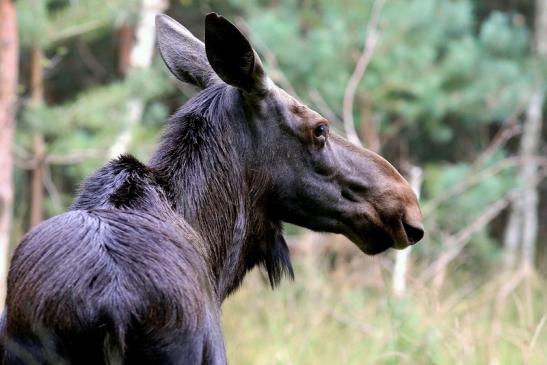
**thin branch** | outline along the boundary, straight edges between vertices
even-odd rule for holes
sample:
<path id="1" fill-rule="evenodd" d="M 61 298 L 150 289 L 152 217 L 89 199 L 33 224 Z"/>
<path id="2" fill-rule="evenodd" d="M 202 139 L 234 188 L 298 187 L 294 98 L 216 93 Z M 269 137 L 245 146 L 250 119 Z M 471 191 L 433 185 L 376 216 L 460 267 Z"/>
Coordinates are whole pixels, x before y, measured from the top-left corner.
<path id="1" fill-rule="evenodd" d="M 540 320 L 534 331 L 532 338 L 528 347 L 529 351 L 531 352 L 534 348 L 540 333 L 543 328 L 545 324 L 547 318 L 545 313 Z"/>
<path id="2" fill-rule="evenodd" d="M 483 165 L 492 155 L 503 147 L 507 141 L 521 132 L 521 126 L 518 125 L 518 116 L 523 113 L 525 107 L 521 106 L 517 107 L 513 113 L 504 121 L 503 125 L 486 148 L 482 152 L 475 161 L 472 165 L 472 169 L 476 169 Z"/>
<path id="3" fill-rule="evenodd" d="M 431 279 L 440 272 L 444 270 L 449 263 L 457 257 L 470 240 L 472 236 L 485 227 L 515 199 L 519 196 L 519 188 L 515 188 L 508 193 L 502 198 L 490 205 L 475 221 L 459 232 L 447 238 L 445 245 L 449 249 L 439 257 L 436 261 L 423 271 L 420 277 L 423 282 Z M 547 177 L 547 168 L 538 175 L 538 179 L 534 181 L 534 185 L 538 184 Z"/>
<path id="4" fill-rule="evenodd" d="M 57 214 L 62 212 L 64 210 L 60 193 L 59 192 L 52 179 L 50 166 L 48 164 L 44 164 L 44 170 L 43 183 L 46 190 L 51 199 L 54 208 Z"/>
<path id="5" fill-rule="evenodd" d="M 32 158 L 32 154 L 26 149 L 22 146 L 16 143 L 14 143 L 12 147 L 12 150 L 15 156 L 22 159 L 27 160 L 28 160 Z"/>
<path id="6" fill-rule="evenodd" d="M 502 211 L 508 206 L 511 201 L 512 196 L 516 192 L 512 191 L 512 193 L 508 194 L 488 207 L 476 220 L 454 236 L 450 236 L 445 245 L 445 246 L 450 248 L 445 252 L 425 270 L 421 275 L 421 280 L 424 281 L 430 280 L 446 267 L 462 250 L 467 244 L 474 234 L 475 234 L 487 225 Z"/>
<path id="7" fill-rule="evenodd" d="M 341 315 L 333 310 L 327 312 L 332 318 L 347 327 L 353 329 L 357 330 L 361 332 L 367 336 L 373 336 L 378 333 L 376 328 L 360 321 L 356 321 L 351 318 L 347 318 Z"/>
<path id="8" fill-rule="evenodd" d="M 76 43 L 76 48 L 82 64 L 86 66 L 93 74 L 95 78 L 101 80 L 108 77 L 108 73 L 105 68 L 97 59 L 92 52 L 89 47 L 82 39 L 78 39 Z"/>
<path id="9" fill-rule="evenodd" d="M 497 162 L 488 168 L 483 170 L 479 173 L 473 174 L 447 190 L 442 195 L 438 195 L 428 203 L 426 207 L 424 207 L 424 214 L 426 216 L 434 211 L 443 203 L 455 196 L 462 193 L 485 180 L 507 169 L 517 166 L 520 162 L 520 158 L 516 157 L 510 157 Z"/>
<path id="10" fill-rule="evenodd" d="M 90 149 L 86 150 L 78 151 L 67 154 L 49 154 L 44 159 L 44 164 L 57 165 L 67 165 L 80 163 L 92 159 L 105 159 L 108 155 L 107 151 L 95 149 Z M 22 150 L 19 151 L 14 154 L 14 163 L 19 169 L 28 170 L 34 170 L 39 162 L 32 156 L 28 156 L 20 153 Z"/>
<path id="11" fill-rule="evenodd" d="M 32 170 L 36 167 L 36 163 L 32 158 L 28 159 L 21 158 L 21 157 L 15 154 L 13 156 L 13 163 L 16 168 L 23 170 Z"/>
<path id="12" fill-rule="evenodd" d="M 507 141 L 512 138 L 521 133 L 522 129 L 519 125 L 515 124 L 510 126 L 509 128 L 504 128 L 499 131 L 494 138 L 491 143 L 480 155 L 473 164 L 472 167 L 473 169 L 477 169 L 485 163 L 493 155 L 504 146 Z"/>
<path id="13" fill-rule="evenodd" d="M 343 123 L 339 116 L 336 114 L 324 99 L 318 90 L 314 89 L 308 89 L 308 95 L 310 99 L 318 109 L 321 114 L 329 120 L 333 122 L 338 124 L 343 125 Z"/>
<path id="14" fill-rule="evenodd" d="M 365 43 L 364 47 L 348 82 L 345 90 L 343 102 L 343 119 L 346 132 L 348 139 L 352 142 L 361 145 L 361 143 L 354 126 L 353 111 L 354 101 L 357 88 L 362 79 L 369 64 L 374 54 L 378 42 L 377 30 L 378 22 L 381 10 L 384 4 L 384 0 L 376 0 L 373 5 L 369 22 L 367 28 Z"/>
<path id="15" fill-rule="evenodd" d="M 380 144 L 381 145 L 383 146 L 388 144 L 391 140 L 398 136 L 400 131 L 404 128 L 405 124 L 403 120 L 401 119 L 397 119 L 387 127 L 386 131 L 382 134 Z"/>
<path id="16" fill-rule="evenodd" d="M 108 155 L 108 151 L 96 149 L 89 149 L 87 150 L 78 151 L 70 154 L 62 155 L 51 154 L 45 157 L 45 161 L 47 164 L 62 165 L 67 165 L 80 163 L 86 160 L 93 159 L 105 159 Z"/>
<path id="17" fill-rule="evenodd" d="M 68 38 L 70 38 L 84 34 L 98 29 L 107 25 L 107 21 L 102 20 L 95 20 L 77 24 L 65 28 L 55 34 L 49 34 L 48 36 L 50 43 L 57 43 L 63 41 Z"/>
<path id="18" fill-rule="evenodd" d="M 499 161 L 493 165 L 485 169 L 478 173 L 470 175 L 467 179 L 463 180 L 446 191 L 441 195 L 439 195 L 430 201 L 428 205 L 424 207 L 423 213 L 425 217 L 430 214 L 442 204 L 451 198 L 464 192 L 485 180 L 507 169 L 528 163 L 532 160 L 536 163 L 542 166 L 547 166 L 547 158 L 540 156 L 523 157 L 519 156 L 514 156 Z"/>

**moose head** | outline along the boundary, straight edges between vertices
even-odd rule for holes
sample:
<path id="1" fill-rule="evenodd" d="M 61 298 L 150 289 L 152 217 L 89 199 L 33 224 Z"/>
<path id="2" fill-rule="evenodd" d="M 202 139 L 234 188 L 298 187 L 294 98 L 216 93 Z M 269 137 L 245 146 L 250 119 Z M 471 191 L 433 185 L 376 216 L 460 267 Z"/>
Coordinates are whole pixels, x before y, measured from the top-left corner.
<path id="1" fill-rule="evenodd" d="M 174 76 L 201 89 L 224 87 L 233 89 L 244 108 L 238 121 L 226 120 L 235 135 L 248 136 L 250 138 L 235 138 L 241 145 L 238 150 L 244 161 L 246 170 L 268 177 L 268 213 L 272 218 L 320 231 L 340 233 L 349 238 L 366 254 L 375 254 L 392 247 L 402 249 L 421 240 L 424 234 L 419 206 L 415 194 L 407 182 L 388 161 L 371 151 L 351 143 L 331 130 L 329 121 L 273 83 L 267 75 L 258 55 L 244 35 L 224 17 L 211 13 L 205 19 L 205 45 L 176 21 L 165 15 L 159 15 L 156 20 L 160 53 L 167 66 Z"/>
<path id="2" fill-rule="evenodd" d="M 220 304 L 240 284 L 247 271 L 258 264 L 264 264 L 273 287 L 284 273 L 292 274 L 288 249 L 281 233 L 281 220 L 316 230 L 343 233 L 366 253 L 375 254 L 391 247 L 402 248 L 419 241 L 423 237 L 420 209 L 410 186 L 388 162 L 376 154 L 352 144 L 329 130 L 329 121 L 277 87 L 266 75 L 257 54 L 236 27 L 215 13 L 206 17 L 205 45 L 167 15 L 157 17 L 160 52 L 169 69 L 179 79 L 203 89 L 173 115 L 149 166 L 128 155 L 110 161 L 87 179 L 69 211 L 47 220 L 28 233 L 15 251 L 9 271 L 6 310 L 0 318 L 0 363 L 21 363 L 25 358 L 37 363 L 164 363 L 227 364 L 220 323 Z"/>
<path id="3" fill-rule="evenodd" d="M 280 89 L 267 77 L 257 54 L 236 27 L 215 13 L 206 17 L 205 45 L 168 16 L 157 16 L 160 52 L 171 72 L 179 79 L 203 89 L 173 115 L 149 166 L 130 156 L 121 156 L 98 170 L 85 181 L 70 211 L 44 222 L 27 234 L 14 253 L 9 274 L 6 309 L 0 320 L 0 363 L 20 363 L 21 353 L 36 363 L 179 363 L 226 364 L 226 358 L 220 325 L 220 304 L 240 284 L 247 271 L 259 264 L 265 265 L 273 287 L 284 273 L 292 274 L 288 249 L 281 233 L 281 220 L 317 230 L 344 234 L 370 255 L 392 248 L 403 248 L 422 239 L 421 215 L 415 194 L 400 174 L 383 157 L 350 143 L 330 130 L 329 121 Z"/>

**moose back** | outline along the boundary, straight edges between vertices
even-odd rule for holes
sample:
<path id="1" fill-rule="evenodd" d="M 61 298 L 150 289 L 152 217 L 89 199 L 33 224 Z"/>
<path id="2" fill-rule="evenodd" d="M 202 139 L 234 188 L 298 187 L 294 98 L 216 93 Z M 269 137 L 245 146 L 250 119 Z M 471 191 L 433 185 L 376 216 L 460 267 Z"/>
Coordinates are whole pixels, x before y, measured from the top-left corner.
<path id="1" fill-rule="evenodd" d="M 129 156 L 120 156 L 87 178 L 69 211 L 42 223 L 26 235 L 14 253 L 9 273 L 6 305 L 0 324 L 3 364 L 226 364 L 226 357 L 219 316 L 222 300 L 240 285 L 247 271 L 258 265 L 264 266 L 274 287 L 284 275 L 293 276 L 288 248 L 282 234 L 282 221 L 316 230 L 345 234 L 366 254 L 375 254 L 392 247 L 401 249 L 422 239 L 421 213 L 415 195 L 403 177 L 382 157 L 347 141 L 330 130 L 329 121 L 275 85 L 266 74 L 257 54 L 239 30 L 222 16 L 212 13 L 205 18 L 205 44 L 178 23 L 164 14 L 156 18 L 160 54 L 173 76 L 202 90 L 173 115 L 150 162 L 146 165 Z"/>

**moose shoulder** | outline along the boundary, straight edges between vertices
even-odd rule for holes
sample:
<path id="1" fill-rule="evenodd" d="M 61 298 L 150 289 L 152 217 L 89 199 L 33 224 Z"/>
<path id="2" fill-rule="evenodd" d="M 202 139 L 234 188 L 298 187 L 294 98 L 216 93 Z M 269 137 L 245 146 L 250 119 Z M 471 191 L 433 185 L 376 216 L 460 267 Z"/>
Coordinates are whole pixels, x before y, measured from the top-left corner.
<path id="1" fill-rule="evenodd" d="M 173 19 L 161 14 L 156 19 L 160 53 L 170 71 L 181 80 L 203 89 L 171 118 L 158 149 L 147 166 L 129 156 L 122 156 L 100 169 L 85 181 L 70 211 L 46 221 L 27 234 L 14 253 L 9 274 L 6 308 L 0 322 L 4 363 L 137 364 L 226 364 L 226 358 L 219 317 L 220 306 L 225 297 L 238 287 L 247 271 L 259 264 L 264 266 L 274 287 L 284 274 L 293 276 L 288 249 L 281 232 L 281 222 L 290 222 L 315 230 L 345 234 L 366 254 L 375 254 L 392 247 L 401 249 L 420 240 L 423 235 L 419 205 L 409 185 L 388 162 L 373 152 L 355 146 L 329 130 L 329 121 L 274 85 L 266 75 L 257 53 L 234 25 L 214 12 L 205 19 L 205 45 Z"/>

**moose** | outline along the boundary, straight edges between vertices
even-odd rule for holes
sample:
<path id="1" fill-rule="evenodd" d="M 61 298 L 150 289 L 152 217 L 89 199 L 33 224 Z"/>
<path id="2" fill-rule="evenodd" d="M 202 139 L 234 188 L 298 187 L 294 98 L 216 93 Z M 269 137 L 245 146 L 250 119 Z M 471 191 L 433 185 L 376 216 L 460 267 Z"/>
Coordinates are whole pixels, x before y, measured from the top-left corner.
<path id="1" fill-rule="evenodd" d="M 224 299 L 239 286 L 247 272 L 257 265 L 264 267 L 274 288 L 284 276 L 294 277 L 287 244 L 282 236 L 282 221 L 316 230 L 344 234 L 366 254 L 374 255 L 390 248 L 402 249 L 421 240 L 424 234 L 419 205 L 410 186 L 391 164 L 377 154 L 350 143 L 329 129 L 329 121 L 274 84 L 267 76 L 257 53 L 235 25 L 213 12 L 205 17 L 205 39 L 204 44 L 179 23 L 164 14 L 156 17 L 159 51 L 168 69 L 177 78 L 201 90 L 173 115 L 149 164 L 144 164 L 127 154 L 113 160 L 86 179 L 69 211 L 44 221 L 25 236 L 14 253 L 9 271 L 6 304 L 0 323 L 3 364 L 227 364 L 219 310 Z"/>

